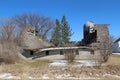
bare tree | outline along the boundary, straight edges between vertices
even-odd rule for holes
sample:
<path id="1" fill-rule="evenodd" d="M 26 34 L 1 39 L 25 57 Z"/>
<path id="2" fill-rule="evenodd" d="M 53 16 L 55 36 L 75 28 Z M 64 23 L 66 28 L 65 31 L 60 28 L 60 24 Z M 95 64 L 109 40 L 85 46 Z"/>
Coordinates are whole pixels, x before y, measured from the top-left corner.
<path id="1" fill-rule="evenodd" d="M 110 42 L 109 40 L 110 45 L 111 53 L 115 51 L 114 49 L 114 45 L 115 37 L 116 36 L 110 35 L 110 40 L 109 38 Z"/>
<path id="2" fill-rule="evenodd" d="M 11 38 L 15 35 L 13 34 L 14 32 L 14 27 L 12 23 L 9 21 L 11 20 L 7 21 L 7 23 L 5 25 L 4 22 L 2 26 L 1 35 L 2 39 L 7 40 L 13 39 Z"/>
<path id="3" fill-rule="evenodd" d="M 39 36 L 40 36 L 44 39 L 48 39 L 49 38 L 51 33 L 53 33 L 50 31 L 53 31 L 54 25 L 54 23 L 49 17 L 41 16 L 37 14 L 29 13 L 30 14 L 23 13 L 25 14 L 17 15 L 12 19 L 15 21 L 16 25 L 22 28 L 26 27 L 27 26 L 31 26 L 35 27 L 39 34 Z"/>
<path id="4" fill-rule="evenodd" d="M 1 25 L 2 29 L 1 27 L 0 34 L 1 34 L 0 41 L 0 58 L 2 58 L 5 63 L 13 63 L 19 61 L 20 57 L 19 59 L 18 53 L 22 52 L 21 51 L 21 49 L 15 41 L 16 37 L 15 35 L 16 35 L 15 29 L 15 25 L 13 24 L 11 19 L 8 19 L 4 21 L 3 22 Z"/>

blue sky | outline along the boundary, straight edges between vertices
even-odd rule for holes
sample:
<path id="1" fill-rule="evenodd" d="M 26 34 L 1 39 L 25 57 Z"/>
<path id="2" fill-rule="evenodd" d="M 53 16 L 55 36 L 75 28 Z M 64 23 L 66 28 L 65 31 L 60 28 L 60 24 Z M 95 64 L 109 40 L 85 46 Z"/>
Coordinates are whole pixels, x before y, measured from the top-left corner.
<path id="1" fill-rule="evenodd" d="M 68 22 L 74 33 L 74 34 L 71 38 L 71 40 L 78 41 L 82 39 L 83 37 L 83 24 L 90 20 L 96 23 L 97 24 L 110 24 L 109 28 L 110 32 L 110 34 L 116 36 L 114 37 L 119 37 L 120 35 L 120 0 L 0 0 L 0 18 L 5 17 L 10 17 L 16 15 L 14 14 L 30 13 L 28 12 L 35 13 L 49 17 L 51 17 L 53 20 L 57 18 L 57 19 L 61 20 L 62 16 L 65 15 Z"/>

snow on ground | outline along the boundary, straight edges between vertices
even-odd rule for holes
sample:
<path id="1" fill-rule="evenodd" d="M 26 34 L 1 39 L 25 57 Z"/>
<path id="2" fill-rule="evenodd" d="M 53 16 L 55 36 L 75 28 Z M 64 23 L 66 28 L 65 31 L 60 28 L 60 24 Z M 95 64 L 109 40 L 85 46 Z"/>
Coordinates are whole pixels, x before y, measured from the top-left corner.
<path id="1" fill-rule="evenodd" d="M 84 77 L 86 76 L 75 78 L 77 77 L 71 77 L 71 76 L 68 72 L 67 74 L 63 73 L 64 74 L 55 74 L 55 78 L 58 79 L 101 79 L 98 77 Z M 0 74 L 0 79 L 22 79 L 20 77 L 12 76 L 12 74 L 10 73 L 2 73 L 4 74 Z M 105 73 L 103 76 L 103 77 L 107 77 L 116 78 L 120 79 L 120 76 L 116 75 L 112 75 L 112 74 Z M 42 78 L 28 77 L 28 79 L 50 79 L 49 75 L 48 74 L 44 74 Z"/>
<path id="2" fill-rule="evenodd" d="M 54 78 L 59 79 L 72 79 L 70 80 L 77 79 L 100 79 L 100 78 L 99 74 L 94 74 L 98 77 L 90 77 L 92 76 L 85 77 L 87 76 L 76 77 L 72 76 L 72 74 L 68 72 L 66 74 L 66 72 L 61 74 L 57 73 L 54 75 Z M 99 61 L 93 60 L 74 60 L 79 64 L 75 64 L 71 66 L 75 67 L 90 66 L 91 67 L 95 66 L 100 63 L 97 62 Z M 53 62 L 48 65 L 51 66 L 63 66 L 61 69 L 55 70 L 54 69 L 50 71 L 50 73 L 55 72 L 59 72 L 67 70 L 66 69 L 66 67 L 63 67 L 68 65 L 68 62 L 65 60 L 54 60 L 56 61 L 51 61 Z M 22 79 L 18 76 L 13 76 L 13 74 L 9 73 L 0 73 L 0 79 Z M 118 78 L 120 79 L 120 76 L 115 74 L 116 75 L 108 74 L 110 73 L 106 73 L 102 74 L 103 77 L 107 77 Z M 51 77 L 48 73 L 44 73 L 46 74 L 43 74 L 42 78 L 41 76 L 40 79 L 50 79 Z M 38 78 L 34 77 L 28 76 L 28 79 L 39 79 L 39 76 Z M 92 75 L 92 73 L 89 74 Z"/>
<path id="3" fill-rule="evenodd" d="M 102 75 L 105 77 L 106 76 L 116 78 L 120 78 L 120 76 L 116 75 L 114 75 L 106 73 L 107 74 Z"/>
<path id="4" fill-rule="evenodd" d="M 111 53 L 115 55 L 120 55 L 120 53 Z"/>
<path id="5" fill-rule="evenodd" d="M 10 73 L 1 73 L 0 75 L 0 79 L 19 79 L 19 77 L 14 76 Z"/>
<path id="6" fill-rule="evenodd" d="M 43 79 L 50 79 L 48 76 L 48 74 L 44 74 L 43 77 Z"/>
<path id="7" fill-rule="evenodd" d="M 83 66 L 88 66 L 92 67 L 93 66 L 97 66 L 98 65 L 98 61 L 94 60 L 78 60 L 75 62 L 81 62 L 79 63 L 85 65 Z"/>
<path id="8" fill-rule="evenodd" d="M 59 60 L 57 61 L 53 61 L 52 64 L 51 62 L 49 66 L 67 66 L 68 62 L 67 64 L 67 61 L 63 60 Z"/>
<path id="9" fill-rule="evenodd" d="M 61 79 L 62 78 L 69 77 L 72 76 L 68 73 L 66 74 L 58 75 L 57 78 Z M 61 77 L 61 78 L 60 78 L 60 77 Z"/>
<path id="10" fill-rule="evenodd" d="M 73 66 L 76 67 L 74 66 L 78 67 L 82 67 L 84 64 L 84 66 L 88 66 L 92 67 L 93 66 L 97 66 L 98 65 L 98 61 L 94 60 L 77 60 L 75 61 L 81 63 Z M 49 66 L 67 66 L 68 64 L 68 62 L 64 60 L 56 60 L 58 61 L 53 61 L 52 64 L 51 62 Z"/>

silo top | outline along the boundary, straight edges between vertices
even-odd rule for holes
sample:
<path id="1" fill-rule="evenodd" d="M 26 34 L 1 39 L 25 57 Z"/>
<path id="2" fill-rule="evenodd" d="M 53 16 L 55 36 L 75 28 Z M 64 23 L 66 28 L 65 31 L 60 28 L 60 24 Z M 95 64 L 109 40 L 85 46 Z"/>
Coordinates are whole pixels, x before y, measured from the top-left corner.
<path id="1" fill-rule="evenodd" d="M 91 21 L 87 21 L 85 24 L 86 27 L 90 27 L 90 28 L 94 27 L 95 23 Z"/>

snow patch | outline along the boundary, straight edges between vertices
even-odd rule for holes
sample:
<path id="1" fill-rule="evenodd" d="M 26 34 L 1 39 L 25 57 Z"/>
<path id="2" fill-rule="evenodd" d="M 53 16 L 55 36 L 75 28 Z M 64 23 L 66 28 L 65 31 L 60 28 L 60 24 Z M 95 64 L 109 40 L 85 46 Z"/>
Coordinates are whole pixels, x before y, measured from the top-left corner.
<path id="1" fill-rule="evenodd" d="M 56 78 L 59 79 L 63 79 L 64 78 L 63 75 L 57 75 Z"/>
<path id="2" fill-rule="evenodd" d="M 116 75 L 108 74 L 107 73 L 102 76 L 106 77 L 105 76 L 117 78 L 120 78 L 120 76 Z"/>
<path id="3" fill-rule="evenodd" d="M 70 74 L 68 72 L 67 74 L 63 74 L 59 75 L 56 76 L 57 79 L 62 79 L 70 77 Z"/>
<path id="4" fill-rule="evenodd" d="M 43 79 L 50 79 L 48 76 L 48 74 L 44 74 L 43 77 Z"/>
<path id="5" fill-rule="evenodd" d="M 21 79 L 18 77 L 14 76 L 13 77 L 11 73 L 1 73 L 0 75 L 0 79 Z"/>
<path id="6" fill-rule="evenodd" d="M 79 67 L 80 68 L 84 66 L 84 64 L 76 64 L 78 65 L 73 65 L 73 67 Z"/>
<path id="7" fill-rule="evenodd" d="M 85 66 L 91 66 L 89 67 L 95 66 L 99 64 L 98 61 L 94 60 L 78 60 L 75 62 L 79 62 Z"/>
<path id="8" fill-rule="evenodd" d="M 49 66 L 66 66 L 68 64 L 67 61 L 60 60 L 58 61 L 53 61 L 52 64 L 51 62 Z"/>
<path id="9" fill-rule="evenodd" d="M 34 78 L 30 76 L 29 75 L 28 79 L 36 79 Z"/>
<path id="10" fill-rule="evenodd" d="M 111 53 L 115 55 L 120 55 L 120 53 Z"/>
<path id="11" fill-rule="evenodd" d="M 73 65 L 73 67 L 76 67 L 89 66 L 91 67 L 99 65 L 99 62 L 96 60 L 76 60 L 76 62 L 80 63 L 76 65 Z M 53 62 L 48 65 L 50 66 L 67 66 L 68 64 L 68 62 L 64 60 L 59 60 L 57 61 L 53 61 Z"/>

